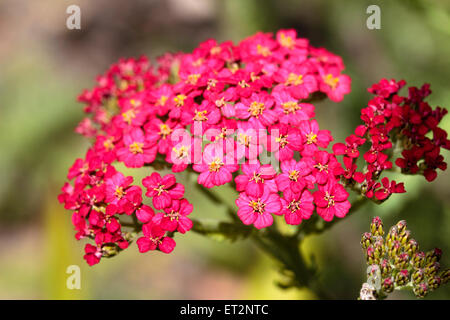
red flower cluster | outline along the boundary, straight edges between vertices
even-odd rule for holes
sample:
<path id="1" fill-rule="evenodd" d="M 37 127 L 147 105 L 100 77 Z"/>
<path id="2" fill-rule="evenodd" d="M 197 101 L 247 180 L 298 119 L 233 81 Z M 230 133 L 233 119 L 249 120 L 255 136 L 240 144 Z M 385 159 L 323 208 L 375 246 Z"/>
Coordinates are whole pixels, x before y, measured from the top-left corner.
<path id="1" fill-rule="evenodd" d="M 402 106 L 408 103 L 395 97 L 391 87 L 382 83 L 371 89 L 385 95 L 362 112 L 367 125 L 346 140 L 347 144 L 336 144 L 332 154 L 325 150 L 333 138 L 328 130 L 321 130 L 315 118 L 313 100 L 327 96 L 337 103 L 350 91 L 350 77 L 340 73 L 344 68 L 341 58 L 321 48 L 313 48 L 306 39 L 298 38 L 294 30 L 280 30 L 274 39 L 271 34 L 258 33 L 235 45 L 228 41 L 220 44 L 213 40 L 204 41 L 190 54 L 168 54 L 158 59 L 158 67 L 152 67 L 146 58 L 121 60 L 96 80 L 98 85 L 78 97 L 85 105 L 85 112 L 91 115 L 80 123 L 76 131 L 95 140 L 84 159 L 78 159 L 69 171 L 68 180 L 76 179 L 73 184 L 66 183 L 60 198 L 66 208 L 74 211 L 73 222 L 77 231 L 77 239 L 88 237 L 95 241 L 95 246 L 87 244 L 85 257 L 89 264 L 96 264 L 102 256 L 108 256 L 127 247 L 131 238 L 119 216 L 126 215 L 134 217 L 134 227 L 145 235 L 136 240 L 140 251 L 159 250 L 168 253 L 174 249 L 173 231 L 183 233 L 192 228 L 192 221 L 186 217 L 192 212 L 192 206 L 183 198 L 184 186 L 176 182 L 172 174 L 162 177 L 156 172 L 141 181 L 147 189 L 146 196 L 152 198 L 152 206 L 143 203 L 141 187 L 132 184 L 133 179 L 116 171 L 112 163 L 119 162 L 130 168 L 167 166 L 177 173 L 188 169 L 198 173 L 198 183 L 207 188 L 233 183 L 240 194 L 236 201 L 239 218 L 246 224 L 252 224 L 258 229 L 270 226 L 274 220 L 272 214 L 283 215 L 288 224 L 297 225 L 312 215 L 314 210 L 326 221 L 345 216 L 350 208 L 349 195 L 340 180 L 376 183 L 367 187 L 366 195 L 373 191 L 379 199 L 382 193 L 399 192 L 402 186 L 383 180 L 383 187 L 373 178 L 391 165 L 382 151 L 392 147 L 389 136 L 392 129 L 402 127 L 390 118 L 405 124 L 404 115 L 391 112 L 394 102 Z M 353 159 L 359 156 L 358 148 L 366 141 L 362 135 L 371 136 L 372 148 L 365 158 L 370 165 L 366 173 L 357 173 Z M 426 125 L 432 125 L 429 119 L 443 116 L 442 112 L 423 114 Z M 417 143 L 419 130 L 408 126 L 410 139 Z M 344 170 L 334 155 L 344 154 Z M 421 93 L 413 92 L 408 101 L 419 100 Z M 442 134 L 435 129 L 437 137 L 431 141 L 442 143 Z M 428 162 L 428 167 L 439 166 L 437 159 Z M 431 158 L 431 149 L 422 155 Z M 391 125 L 381 125 L 386 119 Z M 154 209 L 163 211 L 155 214 Z"/>
<path id="2" fill-rule="evenodd" d="M 361 191 L 368 197 L 383 201 L 393 193 L 400 193 L 405 192 L 403 184 L 391 181 L 386 177 L 382 178 L 381 183 L 377 181 L 384 169 L 391 169 L 393 165 L 389 158 L 401 150 L 401 157 L 394 161 L 396 165 L 401 168 L 403 173 L 422 173 L 428 181 L 434 180 L 437 175 L 436 169 L 445 170 L 447 165 L 440 154 L 440 148 L 450 149 L 450 143 L 444 130 L 437 126 L 448 110 L 437 107 L 434 111 L 424 99 L 431 93 L 428 84 L 423 85 L 421 89 L 410 87 L 408 97 L 398 95 L 399 90 L 407 83 L 403 80 L 399 82 L 384 79 L 367 90 L 376 95 L 361 112 L 361 118 L 364 123 L 356 128 L 355 133 L 346 138 L 346 143 L 336 143 L 333 147 L 334 155 L 342 155 L 346 170 L 343 176 L 349 183 L 360 183 Z M 356 162 L 360 155 L 359 148 L 366 143 L 370 143 L 370 148 L 363 156 L 365 163 L 364 172 L 357 172 Z M 432 138 L 427 137 L 428 133 L 432 133 Z"/>

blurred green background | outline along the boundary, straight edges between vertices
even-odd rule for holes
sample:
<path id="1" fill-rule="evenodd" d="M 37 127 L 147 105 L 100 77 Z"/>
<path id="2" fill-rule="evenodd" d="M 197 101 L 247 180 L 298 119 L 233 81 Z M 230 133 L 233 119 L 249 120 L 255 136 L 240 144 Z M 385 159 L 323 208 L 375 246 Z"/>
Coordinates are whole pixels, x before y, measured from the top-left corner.
<path id="1" fill-rule="evenodd" d="M 84 156 L 87 141 L 72 131 L 83 116 L 82 106 L 75 101 L 78 93 L 94 84 L 94 78 L 120 57 L 146 55 L 153 58 L 167 51 L 190 51 L 200 42 L 209 38 L 239 40 L 260 30 L 274 32 L 281 28 L 296 28 L 300 36 L 309 38 L 314 46 L 324 47 L 344 58 L 347 73 L 353 78 L 352 91 L 341 104 L 323 103 L 317 106 L 320 128 L 331 130 L 337 140 L 341 140 L 352 131 L 359 119 L 359 111 L 370 98 L 366 88 L 383 77 L 406 79 L 411 86 L 429 82 L 433 93 L 429 100 L 434 106 L 450 107 L 450 0 L 395 1 L 270 0 L 152 0 L 106 1 L 0 0 L 0 142 L 0 299 L 89 299 L 292 299 L 315 298 L 309 291 L 280 290 L 273 284 L 278 278 L 274 262 L 265 257 L 248 241 L 233 244 L 206 239 L 191 232 L 178 242 L 176 250 L 171 254 L 139 254 L 135 245 L 113 259 L 106 259 L 94 267 L 88 267 L 82 258 L 84 243 L 75 241 L 69 213 L 55 200 L 68 169 L 76 157 Z M 444 250 L 443 265 L 450 265 L 450 172 L 441 173 L 431 185 L 422 177 L 403 178 L 408 193 L 394 196 L 381 206 L 365 206 L 361 211 L 338 224 L 327 234 L 308 238 L 304 244 L 305 251 L 316 256 L 325 288 L 332 297 L 346 299 L 357 298 L 366 268 L 359 241 L 374 215 L 380 215 L 387 226 L 405 218 L 414 236 L 425 250 L 438 246 Z M 190 191 L 187 197 L 195 203 L 194 216 L 221 215 L 212 203 Z M 67 30 L 66 25 L 66 7 L 72 4 L 81 6 L 81 30 Z M 66 267 L 78 264 L 81 268 L 81 290 L 67 290 Z M 381 30 L 368 30 L 366 9 L 371 3 L 381 6 Z M 432 294 L 428 298 L 449 299 L 450 291 L 448 286 Z M 392 298 L 414 298 L 411 293 L 395 293 Z M 443 128 L 450 131 L 450 116 L 443 120 Z"/>

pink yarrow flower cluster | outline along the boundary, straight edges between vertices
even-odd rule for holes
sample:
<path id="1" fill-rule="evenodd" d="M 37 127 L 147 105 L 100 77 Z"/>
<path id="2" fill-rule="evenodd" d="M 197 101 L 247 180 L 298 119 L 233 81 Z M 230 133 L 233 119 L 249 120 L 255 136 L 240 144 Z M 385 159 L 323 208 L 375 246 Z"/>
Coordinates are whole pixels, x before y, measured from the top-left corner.
<path id="1" fill-rule="evenodd" d="M 132 184 L 134 179 L 116 171 L 115 162 L 130 168 L 169 168 L 175 173 L 188 170 L 198 175 L 197 181 L 204 189 L 231 183 L 239 194 L 236 200 L 237 214 L 244 224 L 261 229 L 273 224 L 273 215 L 283 216 L 287 224 L 296 226 L 316 213 L 326 221 L 345 217 L 351 207 L 345 187 L 353 180 L 365 185 L 364 193 L 370 198 L 372 191 L 378 199 L 395 192 L 402 192 L 403 186 L 392 181 L 375 182 L 381 171 L 392 166 L 382 151 L 392 147 L 390 131 L 405 127 L 405 123 L 416 123 L 417 127 L 408 126 L 402 133 L 423 149 L 424 126 L 433 130 L 432 146 L 449 146 L 445 134 L 438 130 L 433 120 L 440 120 L 445 113 L 441 110 L 432 112 L 419 102 L 426 93 L 413 91 L 408 99 L 402 100 L 395 95 L 395 83 L 381 83 L 371 89 L 381 100 L 371 102 L 369 108 L 362 110 L 366 124 L 342 144 L 335 144 L 331 153 L 327 150 L 333 139 L 330 131 L 321 129 L 315 117 L 314 101 L 327 97 L 338 103 L 350 90 L 350 77 L 342 73 L 344 66 L 341 58 L 324 49 L 312 47 L 307 39 L 299 38 L 294 30 L 280 30 L 275 34 L 257 33 L 235 45 L 229 41 L 221 43 L 211 39 L 202 43 L 191 53 L 167 54 L 157 59 L 157 65 L 151 65 L 147 58 L 122 59 L 97 79 L 96 87 L 82 93 L 77 100 L 85 104 L 84 110 L 89 116 L 81 121 L 75 131 L 94 140 L 84 159 L 77 159 L 69 170 L 68 179 L 74 182 L 65 184 L 59 197 L 67 209 L 72 210 L 77 239 L 90 238 L 94 243 L 86 245 L 86 260 L 91 265 L 128 247 L 134 235 L 128 228 L 141 232 L 136 242 L 140 252 L 158 250 L 169 254 L 175 246 L 174 232 L 185 233 L 194 226 L 188 216 L 193 210 L 192 205 L 183 197 L 185 187 L 176 181 L 173 173 L 162 177 L 151 169 L 141 183 L 147 189 L 143 197 L 141 187 Z M 372 138 L 372 148 L 364 158 L 370 163 L 366 172 L 357 172 L 355 161 L 359 156 L 358 148 L 367 140 L 367 134 Z M 428 169 L 442 168 L 439 156 L 434 156 L 435 148 L 427 147 L 421 158 L 426 158 Z M 411 155 L 405 153 L 402 168 L 413 172 L 417 152 L 413 150 Z M 409 106 L 408 116 L 392 111 L 394 105 Z M 343 167 L 336 155 L 343 155 Z M 381 124 L 392 119 L 389 125 Z"/>

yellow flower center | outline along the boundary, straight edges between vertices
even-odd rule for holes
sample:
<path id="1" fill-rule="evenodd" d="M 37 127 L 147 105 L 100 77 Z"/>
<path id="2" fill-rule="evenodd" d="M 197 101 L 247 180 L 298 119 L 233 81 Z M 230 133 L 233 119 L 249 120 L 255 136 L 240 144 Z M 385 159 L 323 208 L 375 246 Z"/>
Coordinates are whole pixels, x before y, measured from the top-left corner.
<path id="1" fill-rule="evenodd" d="M 181 94 L 177 95 L 174 99 L 174 100 L 176 107 L 180 107 L 184 105 L 184 101 L 187 97 L 187 96 L 183 94 Z"/>
<path id="2" fill-rule="evenodd" d="M 244 80 L 240 80 L 242 81 L 239 81 L 238 85 L 242 88 L 246 88 L 251 86 Z"/>
<path id="3" fill-rule="evenodd" d="M 210 50 L 210 54 L 213 55 L 219 54 L 221 51 L 221 47 L 217 46 L 213 47 Z"/>
<path id="4" fill-rule="evenodd" d="M 192 65 L 196 67 L 198 67 L 202 65 L 204 61 L 204 59 L 202 58 L 198 58 L 198 59 L 192 62 Z"/>
<path id="5" fill-rule="evenodd" d="M 141 101 L 139 100 L 132 99 L 131 98 L 130 103 L 133 107 L 139 107 L 141 105 Z"/>
<path id="6" fill-rule="evenodd" d="M 289 179 L 292 181 L 297 181 L 300 175 L 300 172 L 296 170 L 293 170 L 289 171 Z"/>
<path id="7" fill-rule="evenodd" d="M 259 44 L 257 46 L 257 53 L 265 57 L 269 56 L 270 54 L 271 56 L 271 52 L 269 48 L 265 46 L 263 46 Z"/>
<path id="8" fill-rule="evenodd" d="M 313 166 L 318 169 L 320 172 L 324 171 L 328 171 L 328 165 L 323 165 L 320 163 Z"/>
<path id="9" fill-rule="evenodd" d="M 110 150 L 114 149 L 114 144 L 112 142 L 112 138 L 109 138 L 105 140 L 103 144 L 103 146 L 106 148 L 104 149 Z"/>
<path id="10" fill-rule="evenodd" d="M 300 74 L 290 73 L 288 76 L 285 84 L 288 85 L 299 85 L 303 83 L 303 75 Z"/>
<path id="11" fill-rule="evenodd" d="M 163 192 L 167 192 L 167 189 L 166 191 L 164 185 L 160 185 L 152 190 L 156 191 L 158 194 L 159 197 Z"/>
<path id="12" fill-rule="evenodd" d="M 296 101 L 287 101 L 289 102 L 282 103 L 283 111 L 286 114 L 294 113 L 301 108 Z"/>
<path id="13" fill-rule="evenodd" d="M 123 120 L 130 125 L 132 121 L 136 116 L 136 115 L 133 109 L 131 109 L 127 111 L 122 113 Z"/>
<path id="14" fill-rule="evenodd" d="M 213 87 L 215 87 L 218 81 L 215 79 L 209 79 L 207 83 L 207 89 L 209 90 Z"/>
<path id="15" fill-rule="evenodd" d="M 257 213 L 262 214 L 264 213 L 265 203 L 261 203 L 261 201 L 260 200 L 254 201 L 256 200 L 253 200 L 249 202 L 249 206 L 253 209 L 253 211 Z"/>
<path id="16" fill-rule="evenodd" d="M 121 187 L 117 187 L 115 191 L 115 196 L 120 199 L 121 198 L 123 197 L 125 193 L 123 189 L 123 187 L 119 186 Z"/>
<path id="17" fill-rule="evenodd" d="M 238 143 L 247 147 L 250 145 L 251 140 L 251 136 L 241 133 L 240 132 L 237 138 L 237 141 Z"/>
<path id="18" fill-rule="evenodd" d="M 275 139 L 277 143 L 279 143 L 282 148 L 286 146 L 289 143 L 287 139 L 288 136 L 286 135 L 281 135 Z"/>
<path id="19" fill-rule="evenodd" d="M 209 171 L 212 172 L 218 172 L 220 169 L 224 164 L 220 158 L 215 158 L 209 165 Z"/>
<path id="20" fill-rule="evenodd" d="M 327 208 L 328 208 L 335 205 L 335 203 L 334 196 L 332 196 L 327 192 L 329 191 L 325 192 L 324 200 L 328 202 Z"/>
<path id="21" fill-rule="evenodd" d="M 294 200 L 290 202 L 287 207 L 292 213 L 294 213 L 300 209 L 301 200 L 296 201 Z"/>
<path id="22" fill-rule="evenodd" d="M 187 158 L 188 154 L 189 148 L 183 145 L 179 148 L 178 149 L 174 147 L 173 150 L 175 152 L 176 156 L 178 159 L 182 159 Z"/>
<path id="23" fill-rule="evenodd" d="M 199 111 L 197 111 L 196 109 L 195 114 L 193 118 L 194 121 L 205 121 L 209 119 L 206 116 L 207 110 Z"/>
<path id="24" fill-rule="evenodd" d="M 310 132 L 310 133 L 306 135 L 307 140 L 307 144 L 309 144 L 316 143 L 317 141 L 317 134 L 316 134 L 312 132 Z"/>
<path id="25" fill-rule="evenodd" d="M 159 106 L 164 106 L 166 103 L 168 99 L 168 97 L 164 95 L 163 95 L 158 99 L 157 104 Z"/>
<path id="26" fill-rule="evenodd" d="M 133 143 L 129 145 L 129 151 L 134 154 L 143 153 L 143 149 L 144 143 L 137 142 L 133 142 Z"/>
<path id="27" fill-rule="evenodd" d="M 280 42 L 280 43 L 282 46 L 292 50 L 294 48 L 295 42 L 292 38 L 293 37 L 287 36 L 283 33 L 281 33 Z"/>
<path id="28" fill-rule="evenodd" d="M 194 85 L 196 84 L 200 76 L 200 74 L 193 74 L 189 75 L 186 81 L 188 83 Z"/>
<path id="29" fill-rule="evenodd" d="M 262 179 L 260 174 L 255 172 L 250 180 L 251 181 L 255 181 L 257 183 L 261 183 L 259 182 L 263 183 L 264 181 L 263 177 Z"/>
<path id="30" fill-rule="evenodd" d="M 223 96 L 222 98 L 215 101 L 215 103 L 216 107 L 220 108 L 224 106 L 225 105 L 225 101 Z"/>
<path id="31" fill-rule="evenodd" d="M 159 135 L 163 136 L 163 138 L 164 138 L 169 135 L 171 134 L 172 130 L 167 124 L 161 124 L 160 126 L 160 130 Z"/>
<path id="32" fill-rule="evenodd" d="M 265 107 L 264 103 L 259 102 L 255 101 L 251 103 L 249 107 L 248 112 L 250 112 L 251 115 L 257 117 L 262 114 L 265 108 Z"/>
<path id="33" fill-rule="evenodd" d="M 327 74 L 327 75 L 323 77 L 324 82 L 332 88 L 333 90 L 336 89 L 337 85 L 339 81 L 339 78 L 337 77 L 333 77 L 333 75 L 331 74 Z"/>

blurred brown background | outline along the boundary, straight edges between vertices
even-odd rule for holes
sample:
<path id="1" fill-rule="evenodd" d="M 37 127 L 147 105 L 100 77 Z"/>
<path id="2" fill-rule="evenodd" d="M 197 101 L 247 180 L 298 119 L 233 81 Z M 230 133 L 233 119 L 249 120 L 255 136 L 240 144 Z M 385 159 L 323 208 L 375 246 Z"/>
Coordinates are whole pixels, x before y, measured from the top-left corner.
<path id="1" fill-rule="evenodd" d="M 237 41 L 260 30 L 274 32 L 281 28 L 296 28 L 301 37 L 308 37 L 315 46 L 324 47 L 342 56 L 353 81 L 353 91 L 339 105 L 324 102 L 319 106 L 318 118 L 322 128 L 330 129 L 338 140 L 349 134 L 358 121 L 359 111 L 370 98 L 366 88 L 383 77 L 405 78 L 411 86 L 429 82 L 434 93 L 429 100 L 434 105 L 450 108 L 450 1 L 441 0 L 390 1 L 274 0 L 150 0 L 106 1 L 0 0 L 0 298 L 5 299 L 80 299 L 94 298 L 129 299 L 287 299 L 315 298 L 309 291 L 281 290 L 273 284 L 278 277 L 274 263 L 246 241 L 234 244 L 206 239 L 192 233 L 179 240 L 175 251 L 171 255 L 138 253 L 135 245 L 118 256 L 89 268 L 82 258 L 83 243 L 74 241 L 69 213 L 55 200 L 68 169 L 76 157 L 84 156 L 87 142 L 72 131 L 82 117 L 82 106 L 75 101 L 78 93 L 94 84 L 94 78 L 119 58 L 144 54 L 153 58 L 167 51 L 189 51 L 208 38 Z M 421 177 L 402 178 L 408 193 L 394 196 L 380 207 L 369 206 L 339 224 L 328 234 L 308 238 L 304 244 L 306 251 L 316 256 L 327 291 L 335 298 L 354 299 L 358 294 L 366 269 L 359 243 L 361 233 L 367 230 L 371 217 L 380 214 L 387 226 L 404 218 L 424 250 L 439 246 L 444 250 L 443 264 L 448 266 L 450 261 L 450 193 L 449 172 L 444 172 L 430 185 Z M 81 266 L 82 290 L 67 290 L 66 285 L 66 268 L 70 265 Z M 366 9 L 371 3 L 381 6 L 381 30 L 368 30 Z M 71 3 L 81 7 L 81 30 L 68 30 L 66 9 Z M 215 206 L 191 192 L 188 196 L 195 204 L 194 215 L 203 216 L 215 210 Z M 428 296 L 435 299 L 449 299 L 450 293 L 448 286 Z M 410 293 L 397 293 L 394 298 L 414 298 Z M 450 117 L 446 117 L 443 126 L 450 131 Z"/>

